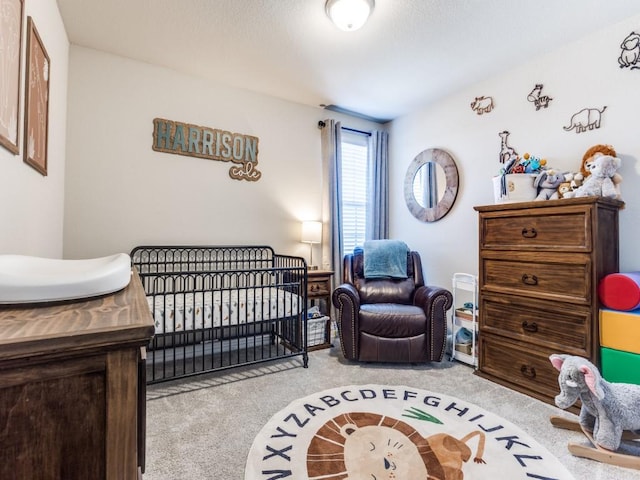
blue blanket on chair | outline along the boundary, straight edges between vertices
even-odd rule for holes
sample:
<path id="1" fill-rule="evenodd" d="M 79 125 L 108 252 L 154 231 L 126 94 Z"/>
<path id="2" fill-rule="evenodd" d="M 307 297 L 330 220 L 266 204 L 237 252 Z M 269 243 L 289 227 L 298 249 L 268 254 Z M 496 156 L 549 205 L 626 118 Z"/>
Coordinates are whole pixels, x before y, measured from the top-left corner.
<path id="1" fill-rule="evenodd" d="M 407 278 L 407 254 L 409 250 L 408 246 L 404 242 L 397 240 L 372 240 L 364 242 L 363 254 L 364 256 L 364 278 Z"/>

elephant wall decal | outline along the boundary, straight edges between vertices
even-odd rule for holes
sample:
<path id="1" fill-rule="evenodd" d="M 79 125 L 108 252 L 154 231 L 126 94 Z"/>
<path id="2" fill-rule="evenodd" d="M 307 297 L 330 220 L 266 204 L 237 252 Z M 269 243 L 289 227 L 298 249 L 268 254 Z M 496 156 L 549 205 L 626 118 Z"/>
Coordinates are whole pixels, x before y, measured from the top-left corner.
<path id="1" fill-rule="evenodd" d="M 566 131 L 570 131 L 575 128 L 576 133 L 580 133 L 600 127 L 602 115 L 608 106 L 604 106 L 601 110 L 594 108 L 585 108 L 574 114 L 571 118 L 570 124 L 563 129 Z"/>

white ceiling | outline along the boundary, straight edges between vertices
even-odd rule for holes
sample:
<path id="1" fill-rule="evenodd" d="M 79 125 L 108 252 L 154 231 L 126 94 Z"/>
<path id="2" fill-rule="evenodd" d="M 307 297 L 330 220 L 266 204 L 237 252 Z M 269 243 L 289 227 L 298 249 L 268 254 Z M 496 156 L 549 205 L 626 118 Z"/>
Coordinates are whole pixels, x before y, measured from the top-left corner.
<path id="1" fill-rule="evenodd" d="M 357 32 L 341 32 L 329 21 L 324 11 L 325 0 L 57 0 L 71 43 L 166 67 L 238 87 L 309 105 L 333 105 L 381 120 L 389 120 L 424 106 L 435 100 L 528 60 L 640 12 L 639 0 L 375 0 L 375 8 L 367 24 Z"/>

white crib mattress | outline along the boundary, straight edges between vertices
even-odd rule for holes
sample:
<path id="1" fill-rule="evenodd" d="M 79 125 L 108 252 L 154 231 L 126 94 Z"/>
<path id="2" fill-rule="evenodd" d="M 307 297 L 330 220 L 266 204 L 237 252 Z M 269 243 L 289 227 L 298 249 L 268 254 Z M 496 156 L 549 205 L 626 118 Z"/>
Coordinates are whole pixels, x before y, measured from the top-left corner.
<path id="1" fill-rule="evenodd" d="M 235 289 L 209 292 L 182 293 L 148 296 L 147 300 L 154 319 L 156 334 L 185 331 L 197 329 L 244 324 L 266 320 L 273 320 L 299 314 L 302 309 L 302 300 L 300 296 L 276 287 L 257 287 L 246 289 Z"/>

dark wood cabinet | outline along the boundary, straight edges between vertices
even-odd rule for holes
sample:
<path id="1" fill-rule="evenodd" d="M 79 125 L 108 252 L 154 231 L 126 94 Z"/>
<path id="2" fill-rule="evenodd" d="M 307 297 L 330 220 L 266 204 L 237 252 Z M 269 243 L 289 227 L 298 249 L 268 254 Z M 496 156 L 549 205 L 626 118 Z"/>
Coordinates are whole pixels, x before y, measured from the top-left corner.
<path id="1" fill-rule="evenodd" d="M 618 211 L 624 204 L 620 201 L 595 197 L 492 205 L 474 207 L 479 213 L 479 375 L 552 404 L 559 390 L 556 371 L 547 358 L 554 352 L 584 356 L 599 366 L 598 282 L 606 275 L 618 271 Z"/>
<path id="2" fill-rule="evenodd" d="M 144 469 L 145 387 L 144 370 L 144 351 L 154 331 L 153 324 L 139 278 L 135 273 L 128 287 L 114 294 L 85 300 L 37 306 L 0 306 L 0 478 L 85 480 L 90 479 L 137 479 Z"/>

